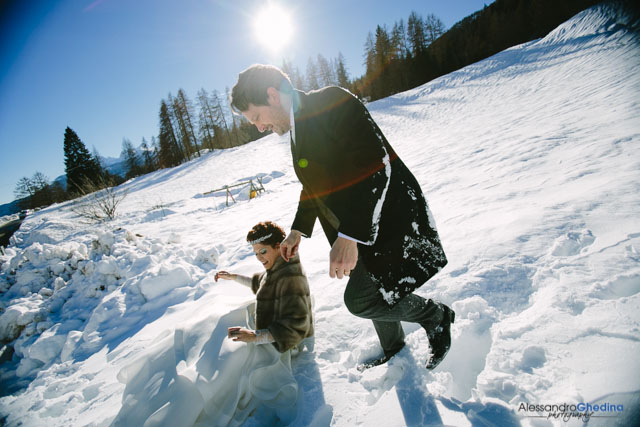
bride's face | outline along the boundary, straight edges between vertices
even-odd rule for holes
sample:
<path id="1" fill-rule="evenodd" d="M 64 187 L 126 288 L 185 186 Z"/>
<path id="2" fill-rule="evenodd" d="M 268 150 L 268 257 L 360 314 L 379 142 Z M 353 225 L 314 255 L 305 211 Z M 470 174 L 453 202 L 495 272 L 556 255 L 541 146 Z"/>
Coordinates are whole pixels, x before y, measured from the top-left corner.
<path id="1" fill-rule="evenodd" d="M 257 258 L 263 265 L 266 270 L 268 270 L 272 267 L 274 263 L 280 256 L 280 244 L 278 244 L 274 247 L 260 243 L 257 243 L 252 245 L 255 254 Z"/>

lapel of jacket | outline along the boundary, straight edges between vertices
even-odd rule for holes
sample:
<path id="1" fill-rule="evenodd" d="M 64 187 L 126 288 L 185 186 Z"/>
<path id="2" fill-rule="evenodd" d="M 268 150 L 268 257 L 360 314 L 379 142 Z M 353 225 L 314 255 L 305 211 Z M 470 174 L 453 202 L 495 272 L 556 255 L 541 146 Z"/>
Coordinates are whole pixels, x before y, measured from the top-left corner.
<path id="1" fill-rule="evenodd" d="M 304 145 L 305 141 L 304 135 L 305 129 L 305 122 L 303 119 L 304 101 L 305 93 L 300 91 L 294 90 L 292 98 L 293 105 L 296 137 L 295 144 L 291 137 L 291 147 L 294 163 L 297 164 L 299 157 L 301 144 Z"/>
<path id="2" fill-rule="evenodd" d="M 293 139 L 290 134 L 290 146 L 293 159 L 294 163 L 298 162 L 297 161 L 298 156 L 296 144 L 295 145 Z"/>

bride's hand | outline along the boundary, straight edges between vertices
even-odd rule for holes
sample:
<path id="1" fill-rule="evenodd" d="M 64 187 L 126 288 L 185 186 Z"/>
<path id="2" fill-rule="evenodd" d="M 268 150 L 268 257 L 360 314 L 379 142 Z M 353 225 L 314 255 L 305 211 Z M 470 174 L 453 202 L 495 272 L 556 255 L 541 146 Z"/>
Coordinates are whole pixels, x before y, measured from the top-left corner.
<path id="1" fill-rule="evenodd" d="M 230 338 L 234 341 L 238 341 L 247 342 L 247 343 L 256 341 L 256 335 L 254 331 L 245 328 L 239 327 L 229 327 L 228 330 L 228 338 Z"/>
<path id="2" fill-rule="evenodd" d="M 229 280 L 233 280 L 235 279 L 237 275 L 226 271 L 217 271 L 214 278 L 216 282 L 220 279 Z"/>

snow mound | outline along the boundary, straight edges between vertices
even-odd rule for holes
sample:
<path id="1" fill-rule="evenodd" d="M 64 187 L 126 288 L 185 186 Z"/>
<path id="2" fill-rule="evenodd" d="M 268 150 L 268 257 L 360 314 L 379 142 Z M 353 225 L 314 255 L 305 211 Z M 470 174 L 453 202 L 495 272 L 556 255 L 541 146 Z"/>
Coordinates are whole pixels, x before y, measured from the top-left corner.
<path id="1" fill-rule="evenodd" d="M 640 14 L 634 13 L 629 13 L 633 10 L 627 2 L 621 1 L 615 1 L 613 2 L 604 2 L 594 7 L 581 12 L 570 20 L 562 24 L 552 31 L 542 39 L 541 44 L 552 44 L 574 42 L 583 37 L 595 37 L 601 35 L 609 35 L 618 31 L 629 32 L 637 31 L 640 27 Z"/>
<path id="2" fill-rule="evenodd" d="M 114 232 L 108 231 L 99 232 L 88 244 L 72 242 L 57 245 L 34 243 L 23 249 L 16 249 L 3 267 L 16 272 L 9 277 L 12 286 L 3 296 L 3 304 L 8 301 L 8 306 L 0 316 L 0 338 L 6 342 L 15 340 L 14 346 L 15 354 L 21 358 L 16 373 L 18 377 L 30 378 L 41 369 L 45 369 L 55 362 L 71 360 L 75 354 L 91 354 L 135 326 L 142 319 L 148 319 L 145 308 L 184 300 L 202 274 L 204 267 L 207 271 L 215 268 L 218 253 L 216 248 L 188 251 L 178 250 L 178 258 L 171 253 L 172 245 L 158 240 L 141 238 L 123 229 Z"/>

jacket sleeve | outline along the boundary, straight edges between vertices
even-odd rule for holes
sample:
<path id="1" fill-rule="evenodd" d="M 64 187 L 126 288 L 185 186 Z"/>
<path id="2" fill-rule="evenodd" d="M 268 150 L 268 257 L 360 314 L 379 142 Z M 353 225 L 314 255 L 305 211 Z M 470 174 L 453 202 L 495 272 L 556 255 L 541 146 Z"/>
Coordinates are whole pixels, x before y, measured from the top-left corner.
<path id="1" fill-rule="evenodd" d="M 308 196 L 303 188 L 301 192 L 297 210 L 291 229 L 299 231 L 307 238 L 311 237 L 317 216 L 317 209 L 315 204 Z"/>
<path id="2" fill-rule="evenodd" d="M 312 330 L 312 325 L 311 302 L 307 280 L 305 276 L 291 276 L 282 279 L 279 283 L 276 311 L 277 315 L 275 320 L 267 328 L 275 340 L 274 345 L 279 352 L 284 352 L 298 345 Z"/>
<path id="3" fill-rule="evenodd" d="M 265 273 L 261 272 L 262 273 L 255 273 L 251 278 L 251 290 L 252 290 L 254 294 L 256 294 L 259 288 L 261 280 Z"/>
<path id="4" fill-rule="evenodd" d="M 339 232 L 370 245 L 374 244 L 377 237 L 382 207 L 391 178 L 391 157 L 395 156 L 385 144 L 385 138 L 365 107 L 359 100 L 349 93 L 339 88 L 330 88 L 331 94 L 338 101 L 333 101 L 334 107 L 327 113 L 326 120 L 329 138 L 328 142 L 334 162 L 331 166 L 333 190 L 328 201 L 329 207 L 340 220 Z"/>

